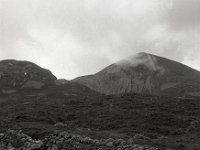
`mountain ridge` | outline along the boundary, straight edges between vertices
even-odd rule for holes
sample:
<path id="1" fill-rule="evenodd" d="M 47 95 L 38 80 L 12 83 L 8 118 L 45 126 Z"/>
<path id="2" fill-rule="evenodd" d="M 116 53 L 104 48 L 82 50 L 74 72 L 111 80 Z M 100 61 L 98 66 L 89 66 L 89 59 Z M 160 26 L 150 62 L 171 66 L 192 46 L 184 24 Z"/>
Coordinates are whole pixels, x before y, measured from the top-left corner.
<path id="1" fill-rule="evenodd" d="M 147 53 L 142 52 L 116 62 L 103 69 L 96 73 L 91 75 L 83 76 L 76 78 L 72 80 L 58 79 L 48 70 L 40 67 L 32 62 L 26 61 L 22 61 L 11 59 L 4 60 L 0 61 L 0 83 L 1 87 L 0 92 L 9 94 L 10 93 L 16 92 L 16 89 L 31 88 L 39 89 L 47 84 L 61 85 L 66 84 L 69 82 L 75 82 L 87 87 L 94 91 L 104 94 L 110 95 L 111 94 L 120 94 L 133 92 L 138 93 L 150 94 L 154 94 L 161 95 L 159 94 L 182 96 L 187 95 L 196 96 L 200 96 L 200 72 L 192 68 L 173 60 Z"/>
<path id="2" fill-rule="evenodd" d="M 118 94 L 130 92 L 157 94 L 161 93 L 166 94 L 176 94 L 175 92 L 173 93 L 172 89 L 178 89 L 181 91 L 176 95 L 183 95 L 187 93 L 194 92 L 192 91 L 199 92 L 200 90 L 200 72 L 189 67 L 176 61 L 175 61 L 151 54 L 145 53 L 143 52 L 129 57 L 112 64 L 93 75 L 89 75 L 77 78 L 72 81 L 78 82 L 92 89 L 101 93 L 108 94 Z M 184 91 L 183 91 L 185 87 L 187 89 Z M 192 86 L 193 90 L 189 87 Z"/>

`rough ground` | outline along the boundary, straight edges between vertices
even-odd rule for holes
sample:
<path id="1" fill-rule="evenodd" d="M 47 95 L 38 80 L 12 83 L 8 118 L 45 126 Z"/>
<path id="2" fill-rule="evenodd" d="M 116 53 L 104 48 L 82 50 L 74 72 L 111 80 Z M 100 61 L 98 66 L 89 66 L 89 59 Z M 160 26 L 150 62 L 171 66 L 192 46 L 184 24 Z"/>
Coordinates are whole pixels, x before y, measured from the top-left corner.
<path id="1" fill-rule="evenodd" d="M 56 131 L 61 132 L 67 132 L 73 135 L 79 135 L 82 137 L 87 137 L 98 140 L 111 138 L 116 140 L 121 138 L 127 141 L 130 139 L 134 139 L 134 143 L 143 146 L 147 145 L 161 149 L 172 149 L 176 150 L 181 149 L 191 150 L 200 149 L 200 103 L 199 98 L 183 98 L 165 97 L 145 95 L 131 94 L 107 96 L 95 93 L 85 94 L 84 92 L 80 93 L 73 92 L 74 86 L 69 86 L 72 87 L 68 94 L 60 89 L 55 89 L 44 91 L 41 93 L 38 92 L 26 95 L 26 93 L 12 94 L 6 95 L 0 99 L 0 133 L 6 133 L 10 129 L 18 131 L 20 130 L 35 140 L 44 140 L 46 136 L 49 137 L 49 141 L 53 140 L 55 136 L 52 136 Z"/>
<path id="2" fill-rule="evenodd" d="M 10 130 L 4 134 L 0 134 L 0 148 L 3 149 L 11 149 L 30 150 L 34 150 L 38 149 L 43 150 L 49 149 L 56 150 L 66 149 L 67 150 L 124 150 L 122 149 L 131 150 L 157 150 L 159 149 L 148 145 L 142 145 L 136 144 L 134 143 L 134 139 L 125 140 L 121 139 L 111 139 L 113 138 L 97 140 L 98 139 L 92 139 L 88 137 L 82 137 L 78 135 L 70 134 L 66 132 L 58 133 L 54 133 L 53 135 L 47 136 L 41 140 L 34 140 L 30 137 L 24 134 L 20 131 L 16 131 Z"/>

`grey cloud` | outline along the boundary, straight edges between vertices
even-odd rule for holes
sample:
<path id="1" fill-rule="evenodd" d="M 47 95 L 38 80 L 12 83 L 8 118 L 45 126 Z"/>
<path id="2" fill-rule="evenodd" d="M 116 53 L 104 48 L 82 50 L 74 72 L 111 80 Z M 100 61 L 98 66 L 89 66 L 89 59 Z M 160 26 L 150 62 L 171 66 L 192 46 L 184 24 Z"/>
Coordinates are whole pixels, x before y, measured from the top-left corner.
<path id="1" fill-rule="evenodd" d="M 166 8 L 161 6 L 166 5 L 167 0 L 125 0 L 62 0 L 22 0 L 18 1 L 14 0 L 0 0 L 3 9 L 0 10 L 0 33 L 0 59 L 12 58 L 23 59 L 27 59 L 52 70 L 58 77 L 72 78 L 81 75 L 93 73 L 110 64 L 121 59 L 142 51 L 159 55 L 180 61 L 184 61 L 186 55 L 190 56 L 186 60 L 190 60 L 193 55 L 188 55 L 188 49 L 197 51 L 199 35 L 194 36 L 194 33 L 199 33 L 199 19 L 196 15 L 199 11 L 199 0 L 175 0 Z"/>
<path id="2" fill-rule="evenodd" d="M 189 28 L 199 27 L 200 21 L 200 1 L 198 0 L 172 0 L 172 3 L 170 8 L 164 13 L 165 17 L 162 16 L 163 18 L 173 29 L 177 30 L 184 29 L 182 30 Z"/>

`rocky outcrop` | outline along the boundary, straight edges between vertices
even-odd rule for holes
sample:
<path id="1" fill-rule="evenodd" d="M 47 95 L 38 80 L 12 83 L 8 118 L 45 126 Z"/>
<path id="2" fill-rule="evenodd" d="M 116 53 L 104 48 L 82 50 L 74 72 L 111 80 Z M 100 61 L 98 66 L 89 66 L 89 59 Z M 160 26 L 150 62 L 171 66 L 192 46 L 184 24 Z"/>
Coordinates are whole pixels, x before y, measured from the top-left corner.
<path id="1" fill-rule="evenodd" d="M 21 129 L 20 131 L 9 130 L 5 133 L 1 133 L 0 136 L 0 149 L 11 150 L 16 150 L 18 149 L 23 150 L 27 150 L 40 149 L 42 147 L 43 143 L 41 140 L 34 140 L 29 136 L 23 133 L 22 133 Z"/>
<path id="2" fill-rule="evenodd" d="M 99 140 L 95 139 L 92 139 L 88 137 L 83 137 L 78 135 L 70 134 L 66 132 L 59 133 L 48 136 L 41 140 L 34 140 L 30 137 L 24 134 L 20 131 L 16 131 L 10 130 L 4 134 L 0 134 L 0 149 L 4 149 L 2 148 L 16 150 L 18 149 L 23 150 L 37 150 L 35 149 L 45 150 L 49 149 L 54 150 L 62 150 L 60 149 L 67 150 L 125 150 L 123 149 L 130 150 L 158 150 L 158 148 L 152 147 L 154 146 L 135 144 L 133 140 L 133 139 L 126 140 L 120 139 L 111 139 L 113 138 Z"/>

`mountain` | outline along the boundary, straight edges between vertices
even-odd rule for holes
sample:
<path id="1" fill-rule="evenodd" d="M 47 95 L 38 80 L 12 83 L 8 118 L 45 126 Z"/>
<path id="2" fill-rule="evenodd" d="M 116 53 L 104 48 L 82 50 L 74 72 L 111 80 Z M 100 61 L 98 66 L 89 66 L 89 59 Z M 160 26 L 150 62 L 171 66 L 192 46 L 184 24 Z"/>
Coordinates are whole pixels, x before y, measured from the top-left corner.
<path id="1" fill-rule="evenodd" d="M 60 147 L 68 145 L 69 149 L 73 149 L 71 143 L 78 149 L 77 144 L 83 146 L 84 143 L 79 143 L 76 136 L 72 136 L 73 140 L 66 138 L 72 142 L 63 143 L 62 141 L 66 136 L 62 134 L 62 138 L 61 142 L 55 135 L 60 132 L 76 134 L 87 138 L 91 146 L 91 138 L 107 140 L 110 144 L 110 138 L 117 139 L 122 144 L 121 139 L 126 139 L 135 145 L 149 145 L 163 149 L 199 149 L 200 144 L 200 102 L 198 97 L 184 98 L 169 96 L 131 93 L 115 95 L 107 95 L 96 92 L 85 86 L 79 83 L 62 79 L 57 80 L 55 76 L 49 71 L 40 67 L 33 63 L 25 61 L 8 60 L 0 61 L 0 146 L 2 150 L 2 144 L 14 146 L 19 149 L 24 143 L 26 147 L 28 143 L 24 141 L 25 137 L 22 133 L 24 133 L 36 140 L 49 139 L 50 142 L 56 138 L 59 142 L 53 142 L 52 150 L 57 145 Z M 128 90 L 123 90 L 123 86 L 130 86 L 129 80 L 131 83 L 131 88 L 137 92 L 146 93 L 153 93 L 161 87 L 166 90 L 159 90 L 165 93 L 173 93 L 177 93 L 185 88 L 188 91 L 198 91 L 199 83 L 199 72 L 194 70 L 179 63 L 146 53 L 141 53 L 124 60 L 120 61 L 106 68 L 95 75 L 91 75 L 87 79 L 91 78 L 99 84 L 104 92 L 107 90 L 113 91 L 117 89 L 117 86 L 121 86 L 121 92 L 128 92 Z M 166 82 L 177 82 L 178 86 L 166 86 Z M 23 141 L 17 137 L 23 135 Z M 142 80 L 145 88 L 141 88 Z M 88 147 L 88 142 L 85 142 L 86 146 Z"/>
<path id="2" fill-rule="evenodd" d="M 46 94 L 55 97 L 55 95 L 59 95 L 60 97 L 68 95 L 85 95 L 96 94 L 98 93 L 85 86 L 79 83 L 62 79 L 57 79 L 50 71 L 40 67 L 37 65 L 33 63 L 28 61 L 8 60 L 3 60 L 1 61 L 0 62 L 0 95 L 11 94 L 17 93 L 23 95 L 38 95 L 36 94 L 42 95 Z"/>
<path id="3" fill-rule="evenodd" d="M 178 62 L 161 57 L 154 55 L 146 53 L 139 53 L 120 61 L 113 64 L 109 66 L 97 73 L 93 75 L 79 77 L 73 80 L 74 81 L 82 84 L 92 89 L 101 93 L 108 94 L 118 94 L 131 92 L 153 94 L 159 94 L 182 95 L 191 95 L 195 96 L 200 95 L 200 72 Z"/>
<path id="4" fill-rule="evenodd" d="M 7 94 L 14 93 L 19 90 L 23 89 L 32 88 L 37 89 L 41 89 L 43 86 L 53 84 L 56 79 L 56 77 L 48 70 L 42 68 L 31 62 L 26 61 L 8 60 L 4 60 L 0 61 L 0 93 L 3 94 Z"/>

